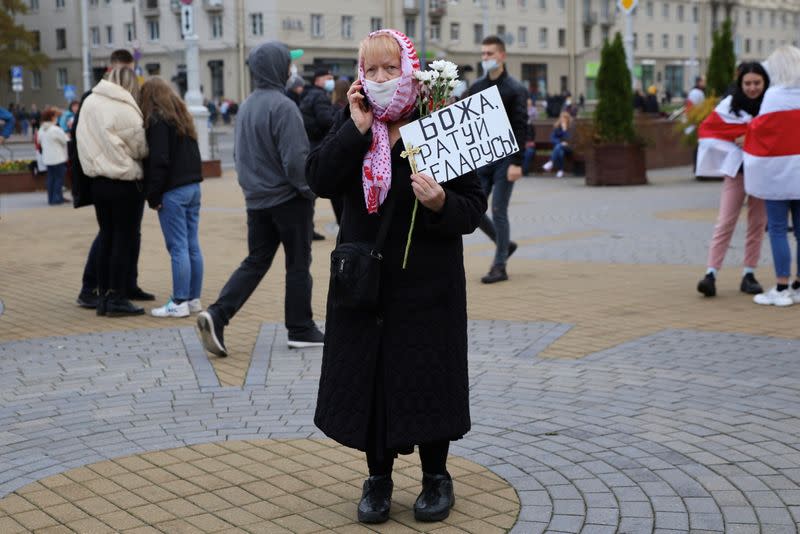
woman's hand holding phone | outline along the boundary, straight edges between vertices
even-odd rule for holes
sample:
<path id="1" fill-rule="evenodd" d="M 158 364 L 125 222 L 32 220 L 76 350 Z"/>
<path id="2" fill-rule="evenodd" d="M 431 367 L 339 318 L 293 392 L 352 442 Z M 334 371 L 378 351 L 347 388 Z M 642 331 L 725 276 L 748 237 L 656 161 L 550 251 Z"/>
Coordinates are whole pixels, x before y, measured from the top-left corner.
<path id="1" fill-rule="evenodd" d="M 360 80 L 356 80 L 349 89 L 347 94 L 351 117 L 357 128 L 362 135 L 366 133 L 371 128 L 374 116 L 364 92 Z"/>

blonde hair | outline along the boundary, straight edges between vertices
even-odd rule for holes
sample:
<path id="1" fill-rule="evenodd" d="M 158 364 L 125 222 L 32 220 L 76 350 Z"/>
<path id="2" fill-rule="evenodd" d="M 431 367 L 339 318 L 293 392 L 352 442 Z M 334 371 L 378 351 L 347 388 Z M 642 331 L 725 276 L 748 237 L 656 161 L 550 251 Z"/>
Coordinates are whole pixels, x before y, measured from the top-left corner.
<path id="1" fill-rule="evenodd" d="M 771 84 L 777 86 L 800 87 L 800 49 L 790 45 L 783 45 L 774 51 L 766 60 L 766 67 L 770 78 Z"/>
<path id="2" fill-rule="evenodd" d="M 127 67 L 120 66 L 111 69 L 106 75 L 105 79 L 110 82 L 120 86 L 128 91 L 133 96 L 134 100 L 139 103 L 140 91 L 139 83 L 135 74 L 134 71 Z"/>
<path id="3" fill-rule="evenodd" d="M 571 125 L 572 121 L 572 117 L 570 113 L 566 111 L 562 111 L 559 115 L 559 117 L 554 126 L 555 127 L 559 127 L 561 124 L 563 119 L 566 118 L 567 120 L 567 127 L 568 129 Z"/>
<path id="4" fill-rule="evenodd" d="M 366 58 L 384 55 L 395 55 L 401 59 L 401 48 L 398 42 L 391 35 L 384 33 L 374 35 L 371 35 L 362 40 L 359 46 L 359 64 L 363 65 Z"/>

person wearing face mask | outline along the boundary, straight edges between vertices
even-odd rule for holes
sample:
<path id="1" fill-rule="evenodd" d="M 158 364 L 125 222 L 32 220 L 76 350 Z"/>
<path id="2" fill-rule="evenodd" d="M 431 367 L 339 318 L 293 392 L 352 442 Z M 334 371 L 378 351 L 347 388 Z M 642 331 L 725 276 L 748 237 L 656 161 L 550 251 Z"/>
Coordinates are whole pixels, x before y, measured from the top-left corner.
<path id="1" fill-rule="evenodd" d="M 506 265 L 507 260 L 516 249 L 518 245 L 510 240 L 510 229 L 508 210 L 514 182 L 522 176 L 523 151 L 519 151 L 509 156 L 477 170 L 487 198 L 491 193 L 492 199 L 491 205 L 492 219 L 485 215 L 481 218 L 480 229 L 496 243 L 496 253 L 489 273 L 481 278 L 481 282 L 487 284 L 508 280 Z M 506 57 L 505 42 L 497 36 L 489 36 L 483 40 L 481 47 L 482 65 L 485 76 L 474 83 L 470 90 L 470 96 L 493 86 L 497 86 L 518 145 L 524 147 L 528 118 L 526 104 L 528 96 L 525 87 L 508 73 L 504 64 Z"/>
<path id="2" fill-rule="evenodd" d="M 412 174 L 398 129 L 419 117 L 415 105 L 420 86 L 412 73 L 421 66 L 412 42 L 397 30 L 384 29 L 372 33 L 359 45 L 359 78 L 348 90 L 349 107 L 343 109 L 327 136 L 309 157 L 306 172 L 311 187 L 320 197 L 342 196 L 344 207 L 338 240 L 339 244 L 375 243 L 382 224 L 386 236 L 381 249 L 379 299 L 376 307 L 367 309 L 345 307 L 329 291 L 325 339 L 315 423 L 329 437 L 346 446 L 365 451 L 370 477 L 365 481 L 357 513 L 360 522 L 377 523 L 388 521 L 393 487 L 391 475 L 396 454 L 410 454 L 418 445 L 422 468 L 422 490 L 413 507 L 417 521 L 440 521 L 447 517 L 454 503 L 453 484 L 446 465 L 450 441 L 461 438 L 470 428 L 467 358 L 467 312 L 462 236 L 474 231 L 487 203 L 475 171 L 441 184 L 424 174 Z M 415 199 L 419 201 L 408 265 L 403 269 L 403 257 Z"/>
<path id="3" fill-rule="evenodd" d="M 701 123 L 698 132 L 699 141 L 696 173 L 703 176 L 724 176 L 719 212 L 708 253 L 706 275 L 697 283 L 697 291 L 707 297 L 714 297 L 716 293 L 716 278 L 727 251 L 746 198 L 748 218 L 743 273 L 740 285 L 741 292 L 756 295 L 762 293 L 763 289 L 753 275 L 759 262 L 767 217 L 764 201 L 756 197 L 746 195 L 743 174 L 743 146 L 748 125 L 759 113 L 764 93 L 771 83 L 765 68 L 757 61 L 740 65 L 733 94 L 723 99 L 709 117 Z"/>
<path id="4" fill-rule="evenodd" d="M 306 86 L 300 101 L 300 108 L 303 118 L 304 124 L 309 140 L 311 150 L 315 149 L 331 127 L 335 111 L 331 97 L 335 84 L 334 78 L 328 68 L 319 68 L 314 73 L 313 82 Z M 325 236 L 313 230 L 313 240 L 324 240 Z"/>
<path id="5" fill-rule="evenodd" d="M 223 333 L 225 327 L 256 289 L 270 267 L 279 245 L 283 244 L 286 266 L 285 291 L 285 325 L 288 331 L 288 347 L 295 348 L 321 346 L 324 337 L 314 323 L 311 305 L 312 279 L 310 272 L 312 219 L 314 194 L 306 182 L 304 168 L 308 152 L 308 141 L 299 109 L 285 93 L 285 85 L 290 75 L 290 52 L 285 44 L 275 41 L 269 41 L 251 49 L 247 62 L 256 88 L 241 105 L 241 112 L 235 124 L 235 161 L 238 180 L 244 194 L 247 210 L 248 255 L 226 283 L 216 301 L 198 316 L 197 324 L 205 350 L 220 357 L 227 356 Z"/>

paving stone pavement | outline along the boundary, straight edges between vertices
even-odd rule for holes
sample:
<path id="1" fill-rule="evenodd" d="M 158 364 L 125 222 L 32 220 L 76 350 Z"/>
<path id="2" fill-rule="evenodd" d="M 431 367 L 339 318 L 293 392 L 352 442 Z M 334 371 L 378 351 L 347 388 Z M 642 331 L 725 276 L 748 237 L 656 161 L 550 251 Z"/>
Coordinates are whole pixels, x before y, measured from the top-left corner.
<path id="1" fill-rule="evenodd" d="M 512 533 L 553 532 L 796 532 L 800 518 L 800 361 L 800 341 L 671 329 L 575 360 L 541 359 L 538 353 L 570 329 L 570 325 L 544 322 L 471 321 L 470 326 L 470 371 L 473 430 L 450 448 L 453 455 L 486 467 L 516 490 L 521 508 Z M 0 344 L 0 492 L 7 496 L 0 505 L 25 496 L 25 485 L 89 464 L 146 452 L 224 441 L 321 439 L 312 422 L 321 350 L 288 350 L 283 327 L 264 323 L 246 382 L 242 387 L 220 387 L 190 328 L 118 332 L 19 341 Z"/>

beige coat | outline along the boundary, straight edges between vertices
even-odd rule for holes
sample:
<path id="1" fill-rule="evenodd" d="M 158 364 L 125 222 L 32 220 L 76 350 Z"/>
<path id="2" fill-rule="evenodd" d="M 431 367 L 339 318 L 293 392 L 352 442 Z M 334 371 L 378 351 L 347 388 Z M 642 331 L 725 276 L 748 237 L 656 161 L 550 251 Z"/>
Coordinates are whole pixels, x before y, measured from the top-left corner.
<path id="1" fill-rule="evenodd" d="M 126 180 L 139 180 L 143 178 L 142 160 L 148 153 L 142 114 L 132 95 L 122 87 L 102 79 L 93 89 L 91 94 L 84 101 L 79 113 L 78 127 L 76 132 L 78 153 L 82 168 L 85 174 L 92 177 L 100 176 L 113 179 Z"/>
<path id="2" fill-rule="evenodd" d="M 63 130 L 53 122 L 42 122 L 39 132 L 39 142 L 41 146 L 42 158 L 45 165 L 52 166 L 67 162 L 68 158 L 67 151 L 67 137 Z"/>

